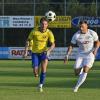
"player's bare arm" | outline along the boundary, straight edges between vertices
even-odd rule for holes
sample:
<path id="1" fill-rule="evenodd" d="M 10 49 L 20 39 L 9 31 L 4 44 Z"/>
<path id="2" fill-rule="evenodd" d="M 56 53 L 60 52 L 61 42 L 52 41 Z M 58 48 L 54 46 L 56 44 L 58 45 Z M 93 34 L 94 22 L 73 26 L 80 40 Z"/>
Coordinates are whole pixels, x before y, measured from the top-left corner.
<path id="1" fill-rule="evenodd" d="M 99 48 L 99 40 L 94 42 L 94 48 L 93 53 L 96 57 L 97 52 Z"/>
<path id="2" fill-rule="evenodd" d="M 55 47 L 55 43 L 51 43 L 51 45 L 47 51 L 47 56 L 49 56 L 51 52 Z"/>
<path id="3" fill-rule="evenodd" d="M 64 59 L 64 63 L 66 63 L 66 60 L 67 62 L 70 54 L 71 54 L 74 44 L 70 43 L 70 45 L 67 50 L 67 52 Z"/>
<path id="4" fill-rule="evenodd" d="M 25 48 L 25 52 L 23 56 L 23 57 L 27 57 L 28 53 L 28 49 L 30 40 L 29 39 L 26 41 Z"/>

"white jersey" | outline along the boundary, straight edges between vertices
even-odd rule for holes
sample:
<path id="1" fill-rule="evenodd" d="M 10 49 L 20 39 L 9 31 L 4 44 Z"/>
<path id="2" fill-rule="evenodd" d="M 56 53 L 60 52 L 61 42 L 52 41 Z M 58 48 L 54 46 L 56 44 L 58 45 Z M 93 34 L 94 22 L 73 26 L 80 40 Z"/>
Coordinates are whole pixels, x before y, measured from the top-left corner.
<path id="1" fill-rule="evenodd" d="M 94 42 L 98 40 L 98 36 L 96 32 L 92 30 L 88 29 L 88 32 L 86 34 L 82 34 L 81 31 L 76 32 L 72 38 L 71 43 L 73 44 L 77 44 L 79 48 L 78 49 L 78 53 L 81 54 L 88 54 L 92 52 L 94 47 Z"/>

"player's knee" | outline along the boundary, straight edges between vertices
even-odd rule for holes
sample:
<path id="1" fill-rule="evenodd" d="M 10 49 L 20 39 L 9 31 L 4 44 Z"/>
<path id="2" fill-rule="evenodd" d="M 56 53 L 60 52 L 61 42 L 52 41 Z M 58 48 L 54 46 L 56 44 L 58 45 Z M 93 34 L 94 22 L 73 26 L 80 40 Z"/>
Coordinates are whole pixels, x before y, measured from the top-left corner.
<path id="1" fill-rule="evenodd" d="M 84 65 L 83 71 L 84 73 L 88 73 L 90 69 L 89 67 L 85 66 Z"/>
<path id="2" fill-rule="evenodd" d="M 38 69 L 36 68 L 34 68 L 33 71 L 34 76 L 37 77 L 38 77 Z"/>
<path id="3" fill-rule="evenodd" d="M 89 70 L 83 69 L 84 74 L 85 73 L 88 73 Z"/>
<path id="4" fill-rule="evenodd" d="M 46 72 L 48 63 L 48 60 L 44 60 L 41 65 L 41 70 L 44 74 Z"/>

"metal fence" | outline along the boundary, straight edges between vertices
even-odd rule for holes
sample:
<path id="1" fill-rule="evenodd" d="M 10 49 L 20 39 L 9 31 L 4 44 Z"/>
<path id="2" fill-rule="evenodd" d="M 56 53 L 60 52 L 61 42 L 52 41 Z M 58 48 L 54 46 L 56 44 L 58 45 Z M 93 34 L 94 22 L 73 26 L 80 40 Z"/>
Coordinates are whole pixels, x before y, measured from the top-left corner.
<path id="1" fill-rule="evenodd" d="M 94 17 L 100 16 L 100 4 L 97 0 L 90 2 L 84 3 L 80 2 L 76 2 L 76 0 L 0 0 L 0 16 L 38 16 L 36 15 L 40 16 L 45 14 L 48 10 L 52 10 L 53 11 L 59 16 L 71 16 L 73 18 L 79 16 L 96 16 Z M 11 28 L 0 28 L 0 46 L 7 47 L 19 47 L 24 46 L 25 42 L 26 39 L 31 30 L 29 27 L 29 29 L 23 28 L 25 29 Z M 68 45 L 74 32 L 76 32 L 76 31 L 78 28 L 72 25 L 72 27 L 68 29 L 61 28 L 51 29 L 53 32 L 56 39 L 56 46 L 59 47 L 64 47 Z M 96 27 L 94 28 L 92 28 L 98 32 L 96 33 L 100 33 L 100 29 Z M 100 34 L 98 34 L 99 35 L 100 37 Z"/>

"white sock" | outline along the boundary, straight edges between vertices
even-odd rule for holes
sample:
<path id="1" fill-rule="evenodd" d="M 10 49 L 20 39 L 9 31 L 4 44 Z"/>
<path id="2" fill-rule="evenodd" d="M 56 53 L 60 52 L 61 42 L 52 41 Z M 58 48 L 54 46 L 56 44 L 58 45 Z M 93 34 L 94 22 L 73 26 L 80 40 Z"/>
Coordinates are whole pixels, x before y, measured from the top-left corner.
<path id="1" fill-rule="evenodd" d="M 83 72 L 83 68 L 82 68 L 79 74 L 80 76 Z"/>
<path id="2" fill-rule="evenodd" d="M 84 82 L 86 80 L 87 74 L 88 73 L 83 72 L 79 77 L 78 81 L 75 87 L 79 88 Z"/>
<path id="3" fill-rule="evenodd" d="M 39 84 L 39 87 L 42 88 L 43 86 L 43 84 Z"/>

